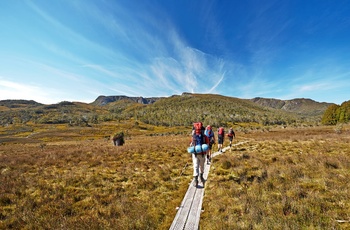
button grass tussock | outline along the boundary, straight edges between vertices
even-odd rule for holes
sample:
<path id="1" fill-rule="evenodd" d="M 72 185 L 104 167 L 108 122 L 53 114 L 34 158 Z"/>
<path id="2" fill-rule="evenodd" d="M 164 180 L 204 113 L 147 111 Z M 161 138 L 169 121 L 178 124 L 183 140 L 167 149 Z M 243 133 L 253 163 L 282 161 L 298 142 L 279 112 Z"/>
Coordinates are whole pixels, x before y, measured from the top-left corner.
<path id="1" fill-rule="evenodd" d="M 17 124 L 10 127 L 0 127 L 0 229 L 168 229 L 192 179 L 192 160 L 186 150 L 189 144 L 190 126 L 173 127 L 155 126 L 129 120 L 121 122 L 106 122 L 88 127 L 46 124 Z M 344 124 L 340 133 L 330 126 L 294 127 L 284 127 L 276 126 L 265 129 L 246 126 L 236 133 L 237 137 L 234 142 L 243 144 L 235 146 L 212 159 L 210 173 L 207 178 L 200 222 L 200 229 L 349 229 L 350 211 L 350 160 L 349 156 L 350 126 Z M 118 129 L 126 133 L 124 146 L 115 147 L 109 138 Z M 228 140 L 224 140 L 224 146 L 228 146 Z"/>

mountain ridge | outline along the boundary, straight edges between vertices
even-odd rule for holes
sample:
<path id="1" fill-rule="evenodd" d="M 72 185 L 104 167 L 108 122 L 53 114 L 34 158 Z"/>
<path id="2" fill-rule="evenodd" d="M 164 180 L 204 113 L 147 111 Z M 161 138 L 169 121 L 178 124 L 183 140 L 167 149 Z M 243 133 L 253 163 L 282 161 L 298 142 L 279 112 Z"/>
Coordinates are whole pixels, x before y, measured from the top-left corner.
<path id="1" fill-rule="evenodd" d="M 246 100 L 251 101 L 261 106 L 276 109 L 283 110 L 289 112 L 302 114 L 306 114 L 321 115 L 330 105 L 334 105 L 334 103 L 320 102 L 307 98 L 298 98 L 286 100 L 271 98 L 256 97 L 251 99 Z M 141 96 L 139 97 L 132 97 L 121 95 L 115 96 L 99 96 L 94 102 L 90 103 L 94 105 L 103 106 L 116 101 L 123 100 L 127 99 L 138 103 L 147 105 L 148 104 L 153 104 L 161 99 L 168 98 L 176 96 L 180 96 L 180 95 L 175 95 L 168 97 L 151 97 L 145 98 Z M 186 96 L 197 95 L 185 92 L 181 96 Z M 234 97 L 227 96 L 230 98 L 236 98 Z M 245 100 L 244 98 L 240 100 Z"/>
<path id="2" fill-rule="evenodd" d="M 319 102 L 312 99 L 306 98 L 298 98 L 286 100 L 271 98 L 256 97 L 251 99 L 242 99 L 234 97 L 229 96 L 219 95 L 224 97 L 241 100 L 245 100 L 250 101 L 258 105 L 266 108 L 270 108 L 294 113 L 303 114 L 321 115 L 330 105 L 336 105 L 333 103 L 323 102 Z M 200 94 L 194 94 L 185 92 L 180 95 L 174 95 L 167 97 L 135 97 L 123 95 L 113 95 L 107 96 L 101 95 L 96 98 L 93 102 L 85 104 L 96 106 L 105 106 L 109 105 L 114 102 L 125 100 L 136 103 L 144 105 L 148 105 L 153 104 L 158 101 L 162 99 L 167 99 L 178 96 L 187 96 L 202 95 Z M 5 100 L 0 100 L 0 108 L 14 109 L 19 108 L 45 106 L 48 107 L 55 105 L 73 104 L 73 102 L 64 101 L 54 104 L 45 105 L 37 102 L 33 100 L 27 100 L 23 99 L 19 100 L 15 99 L 14 100 L 9 99 Z M 206 94 L 209 95 L 215 95 L 213 94 Z M 78 103 L 85 103 L 81 102 L 75 102 Z"/>
<path id="3" fill-rule="evenodd" d="M 302 114 L 304 113 L 308 114 L 311 113 L 316 115 L 320 115 L 324 113 L 324 111 L 331 105 L 335 105 L 332 103 L 322 102 L 318 102 L 314 100 L 307 98 L 298 98 L 287 100 L 283 100 L 271 98 L 256 97 L 252 99 L 248 99 L 255 103 L 265 107 L 269 107 L 271 108 L 278 109 L 290 112 Z"/>
<path id="4" fill-rule="evenodd" d="M 153 97 L 145 98 L 141 96 L 139 97 L 132 97 L 123 95 L 119 95 L 107 96 L 101 95 L 96 98 L 94 102 L 93 102 L 89 104 L 100 106 L 106 105 L 109 103 L 110 103 L 121 100 L 129 100 L 142 104 L 151 104 L 160 99 L 164 97 Z"/>
<path id="5" fill-rule="evenodd" d="M 209 124 L 224 125 L 227 123 L 258 123 L 264 125 L 287 124 L 299 125 L 303 123 L 311 123 L 316 124 L 321 121 L 321 117 L 325 111 L 333 103 L 322 103 L 309 99 L 302 98 L 289 100 L 282 100 L 270 98 L 262 98 L 244 99 L 216 94 L 201 94 L 183 93 L 180 95 L 174 95 L 167 97 L 130 97 L 122 95 L 112 96 L 99 96 L 92 103 L 74 102 L 63 101 L 56 104 L 46 105 L 38 103 L 34 101 L 18 100 L 8 100 L 0 101 L 0 124 L 4 125 L 21 122 L 24 123 L 31 121 L 37 123 L 67 123 L 73 125 L 82 125 L 98 123 L 105 121 L 134 119 L 149 124 L 171 126 L 178 126 L 189 125 L 195 120 L 200 120 Z"/>

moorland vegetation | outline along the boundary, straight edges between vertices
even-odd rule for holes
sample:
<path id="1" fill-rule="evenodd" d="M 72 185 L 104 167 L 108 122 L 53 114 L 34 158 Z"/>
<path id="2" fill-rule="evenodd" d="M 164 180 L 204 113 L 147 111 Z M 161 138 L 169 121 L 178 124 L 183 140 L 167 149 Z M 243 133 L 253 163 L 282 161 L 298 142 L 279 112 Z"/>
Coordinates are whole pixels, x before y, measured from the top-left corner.
<path id="1" fill-rule="evenodd" d="M 103 106 L 74 102 L 63 102 L 53 105 L 43 105 L 35 102 L 19 101 L 0 103 L 1 124 L 0 129 L 0 229 L 168 229 L 192 179 L 191 159 L 187 150 L 192 121 L 202 119 L 205 124 L 211 123 L 214 128 L 221 126 L 234 128 L 237 136 L 235 143 L 245 142 L 214 158 L 206 185 L 200 224 L 200 229 L 349 229 L 350 214 L 350 185 L 348 181 L 350 174 L 349 144 L 350 140 L 350 126 L 344 122 L 334 126 L 321 125 L 322 115 L 306 112 L 299 114 L 262 106 L 250 101 L 214 95 L 215 102 L 209 100 L 209 95 L 196 95 L 186 94 L 156 101 L 147 105 L 125 99 L 111 102 Z M 115 148 L 110 137 L 118 131 L 124 131 L 126 144 Z"/>

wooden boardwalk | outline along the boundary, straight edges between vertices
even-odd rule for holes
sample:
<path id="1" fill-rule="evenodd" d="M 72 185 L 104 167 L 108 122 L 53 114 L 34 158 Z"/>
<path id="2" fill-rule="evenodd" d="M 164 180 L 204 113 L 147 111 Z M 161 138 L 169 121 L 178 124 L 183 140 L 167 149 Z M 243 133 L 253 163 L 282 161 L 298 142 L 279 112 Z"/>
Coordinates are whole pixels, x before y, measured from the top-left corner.
<path id="1" fill-rule="evenodd" d="M 189 187 L 179 208 L 170 228 L 170 230 L 198 230 L 199 228 L 200 215 L 202 210 L 202 204 L 204 193 L 204 188 L 202 183 L 199 183 L 197 188 L 193 186 L 193 180 L 189 186 Z M 205 164 L 204 176 L 205 180 L 207 180 L 211 165 Z M 220 152 L 216 152 L 211 155 L 214 157 L 222 153 Z M 242 142 L 232 145 L 237 146 L 246 142 Z M 222 148 L 224 152 L 231 147 Z"/>

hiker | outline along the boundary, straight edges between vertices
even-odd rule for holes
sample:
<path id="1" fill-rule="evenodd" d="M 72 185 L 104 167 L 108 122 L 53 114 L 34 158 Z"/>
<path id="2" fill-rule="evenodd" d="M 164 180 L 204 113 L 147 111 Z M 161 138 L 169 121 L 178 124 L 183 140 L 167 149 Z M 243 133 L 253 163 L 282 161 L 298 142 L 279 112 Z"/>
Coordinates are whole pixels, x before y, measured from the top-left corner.
<path id="1" fill-rule="evenodd" d="M 208 137 L 209 141 L 209 148 L 207 154 L 207 162 L 209 165 L 211 161 L 212 151 L 212 147 L 215 143 L 215 136 L 213 131 L 210 125 L 208 125 L 205 130 L 205 135 Z"/>
<path id="2" fill-rule="evenodd" d="M 220 127 L 218 130 L 218 151 L 221 152 L 222 152 L 223 145 L 224 139 L 224 134 L 225 132 L 223 127 Z"/>
<path id="3" fill-rule="evenodd" d="M 112 139 L 114 146 L 121 146 L 125 143 L 124 138 L 124 133 L 122 132 L 118 132 L 114 134 L 112 138 Z"/>
<path id="4" fill-rule="evenodd" d="M 229 139 L 230 143 L 230 149 L 232 146 L 232 142 L 234 137 L 235 139 L 235 133 L 232 127 L 229 129 L 229 130 L 227 135 Z"/>
<path id="5" fill-rule="evenodd" d="M 203 144 L 209 144 L 209 140 L 205 134 L 204 135 L 205 129 L 202 123 L 203 122 L 197 122 L 193 124 L 192 135 L 190 146 L 194 146 L 195 147 L 195 151 L 192 155 L 193 167 L 193 175 L 194 177 L 193 184 L 196 188 L 198 185 L 198 178 L 199 176 L 204 188 L 205 181 L 204 176 L 203 178 L 204 170 L 204 166 L 206 158 L 206 155 L 207 149 L 203 149 L 202 146 L 206 146 Z"/>

